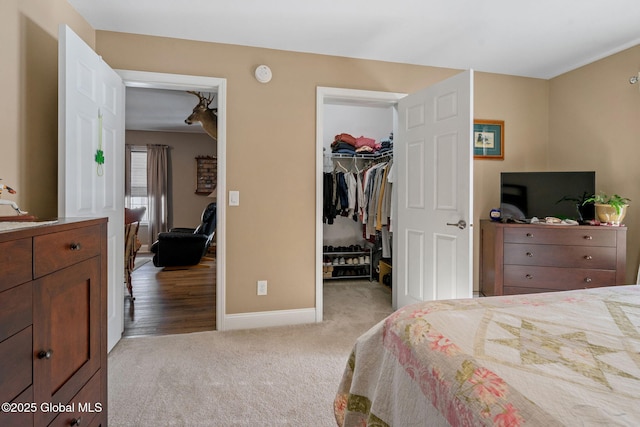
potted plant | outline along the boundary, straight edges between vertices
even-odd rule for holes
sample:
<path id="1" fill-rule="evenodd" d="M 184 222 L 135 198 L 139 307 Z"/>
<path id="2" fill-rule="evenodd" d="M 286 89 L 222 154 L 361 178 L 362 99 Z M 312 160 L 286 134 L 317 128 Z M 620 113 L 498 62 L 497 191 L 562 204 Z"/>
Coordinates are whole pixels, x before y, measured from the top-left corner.
<path id="1" fill-rule="evenodd" d="M 582 204 L 593 203 L 595 207 L 596 216 L 601 222 L 613 225 L 619 226 L 626 215 L 626 211 L 630 201 L 630 199 L 614 194 L 610 196 L 603 192 L 600 192 L 585 200 Z"/>

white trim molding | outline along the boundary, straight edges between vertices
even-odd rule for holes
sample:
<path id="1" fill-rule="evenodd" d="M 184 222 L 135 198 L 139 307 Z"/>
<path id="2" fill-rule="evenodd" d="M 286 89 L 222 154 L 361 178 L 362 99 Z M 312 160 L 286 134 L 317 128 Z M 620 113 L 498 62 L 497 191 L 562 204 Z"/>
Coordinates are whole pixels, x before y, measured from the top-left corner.
<path id="1" fill-rule="evenodd" d="M 305 309 L 281 310 L 276 311 L 254 312 L 234 314 L 228 314 L 225 318 L 225 330 L 233 330 L 250 329 L 266 327 L 283 326 L 301 324 L 315 323 L 316 319 L 315 308 L 307 308 Z"/>

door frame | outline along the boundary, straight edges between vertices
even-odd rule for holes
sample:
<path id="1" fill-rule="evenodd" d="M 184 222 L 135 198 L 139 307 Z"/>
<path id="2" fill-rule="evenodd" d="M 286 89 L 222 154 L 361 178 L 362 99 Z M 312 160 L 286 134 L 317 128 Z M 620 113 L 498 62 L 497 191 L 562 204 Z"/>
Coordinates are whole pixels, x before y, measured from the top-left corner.
<path id="1" fill-rule="evenodd" d="M 218 122 L 217 157 L 218 161 L 217 172 L 217 196 L 216 257 L 216 330 L 221 331 L 225 330 L 226 308 L 226 222 L 226 117 L 227 81 L 223 78 L 196 76 L 116 69 L 126 87 L 132 87 L 156 89 L 210 91 L 216 91 L 218 110 L 217 114 Z"/>
<path id="2" fill-rule="evenodd" d="M 323 277 L 322 273 L 323 245 L 323 143 L 324 106 L 326 103 L 337 102 L 344 104 L 380 105 L 393 106 L 395 118 L 397 118 L 398 101 L 408 94 L 402 93 L 349 89 L 318 86 L 316 92 L 316 204 L 315 271 L 315 287 L 316 293 L 315 316 L 318 323 L 323 321 Z M 396 125 L 398 120 L 393 120 Z"/>

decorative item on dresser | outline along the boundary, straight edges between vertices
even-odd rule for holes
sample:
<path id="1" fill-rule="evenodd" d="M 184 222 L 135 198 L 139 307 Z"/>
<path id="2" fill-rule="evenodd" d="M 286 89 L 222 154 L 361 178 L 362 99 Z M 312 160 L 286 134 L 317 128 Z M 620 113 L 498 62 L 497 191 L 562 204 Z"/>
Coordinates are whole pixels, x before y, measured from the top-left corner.
<path id="1" fill-rule="evenodd" d="M 107 420 L 107 258 L 107 219 L 60 219 L 55 223 L 0 232 L 0 253 L 4 254 L 0 273 L 0 382 L 0 402 L 7 403 L 9 410 L 0 412 L 0 426 L 56 426 L 60 425 L 107 426 Z"/>
<path id="2" fill-rule="evenodd" d="M 480 293 L 486 296 L 534 293 L 620 285 L 625 283 L 626 253 L 626 227 L 596 226 L 583 226 L 498 223 L 482 219 L 480 235 Z"/>
<path id="3" fill-rule="evenodd" d="M 603 223 L 618 226 L 621 224 L 626 214 L 627 209 L 631 200 L 628 198 L 620 196 L 616 193 L 611 196 L 601 192 L 585 200 L 582 204 L 593 203 L 595 207 L 595 212 L 598 220 Z"/>

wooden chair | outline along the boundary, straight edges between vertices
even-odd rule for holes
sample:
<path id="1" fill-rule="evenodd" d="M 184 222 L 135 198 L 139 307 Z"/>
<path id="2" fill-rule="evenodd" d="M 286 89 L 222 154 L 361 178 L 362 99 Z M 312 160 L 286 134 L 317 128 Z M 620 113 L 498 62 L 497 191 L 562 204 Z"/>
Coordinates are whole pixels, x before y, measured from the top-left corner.
<path id="1" fill-rule="evenodd" d="M 142 245 L 137 236 L 140 222 L 146 210 L 146 207 L 142 207 L 134 209 L 125 208 L 125 240 L 124 263 L 124 276 L 129 295 L 132 301 L 135 299 L 132 292 L 132 285 L 131 274 L 134 270 L 136 254 Z"/>

